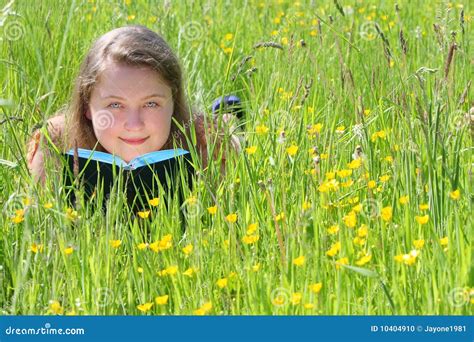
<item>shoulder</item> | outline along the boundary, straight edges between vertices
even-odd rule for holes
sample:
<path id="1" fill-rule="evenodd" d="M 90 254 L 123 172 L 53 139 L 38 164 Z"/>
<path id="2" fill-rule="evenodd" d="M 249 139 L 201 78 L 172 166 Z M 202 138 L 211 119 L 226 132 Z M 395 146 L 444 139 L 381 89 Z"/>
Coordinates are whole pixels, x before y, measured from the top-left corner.
<path id="1" fill-rule="evenodd" d="M 43 161 L 46 142 L 42 133 L 42 130 L 39 128 L 35 129 L 27 143 L 27 163 L 31 171 L 33 169 L 41 168 Z M 46 129 L 51 140 L 57 147 L 61 148 L 63 145 L 65 127 L 66 123 L 64 114 L 54 116 L 46 121 Z"/>

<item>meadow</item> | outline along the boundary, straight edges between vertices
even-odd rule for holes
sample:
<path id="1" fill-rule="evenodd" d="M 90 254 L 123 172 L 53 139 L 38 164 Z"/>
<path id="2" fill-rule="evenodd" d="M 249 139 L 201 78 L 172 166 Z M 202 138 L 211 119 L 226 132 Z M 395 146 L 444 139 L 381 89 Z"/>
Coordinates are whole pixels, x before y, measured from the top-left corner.
<path id="1" fill-rule="evenodd" d="M 472 315 L 474 300 L 472 257 L 473 87 L 473 7 L 468 1 L 304 1 L 118 1 L 16 1 L 0 2 L 0 120 L 1 138 L 0 151 L 0 306 L 2 315 L 34 314 L 87 315 L 407 315 Z M 209 115 L 213 98 L 234 93 L 243 100 L 245 115 L 238 132 L 244 144 L 241 154 L 230 153 L 225 174 L 221 174 L 219 157 L 198 173 L 193 190 L 185 188 L 186 201 L 182 206 L 176 201 L 167 209 L 162 198 L 151 199 L 148 209 L 135 215 L 124 206 L 120 191 L 110 198 L 106 212 L 90 202 L 72 208 L 65 199 L 59 171 L 49 165 L 47 183 L 43 186 L 31 180 L 25 163 L 26 143 L 35 128 L 67 104 L 80 63 L 95 38 L 113 28 L 130 24 L 142 24 L 162 34 L 181 60 L 186 77 L 186 89 L 191 105 Z"/>

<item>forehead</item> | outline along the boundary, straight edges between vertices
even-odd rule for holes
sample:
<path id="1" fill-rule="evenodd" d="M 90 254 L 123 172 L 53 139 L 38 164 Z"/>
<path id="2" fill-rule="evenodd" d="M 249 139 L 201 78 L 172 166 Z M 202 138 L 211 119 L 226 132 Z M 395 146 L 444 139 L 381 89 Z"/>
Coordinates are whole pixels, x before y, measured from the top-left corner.
<path id="1" fill-rule="evenodd" d="M 158 72 L 146 66 L 136 66 L 110 61 L 108 61 L 99 75 L 96 83 L 94 87 L 94 92 L 99 92 L 98 96 L 114 95 L 123 96 L 127 95 L 153 91 L 158 91 L 166 95 L 172 92 L 170 88 Z"/>

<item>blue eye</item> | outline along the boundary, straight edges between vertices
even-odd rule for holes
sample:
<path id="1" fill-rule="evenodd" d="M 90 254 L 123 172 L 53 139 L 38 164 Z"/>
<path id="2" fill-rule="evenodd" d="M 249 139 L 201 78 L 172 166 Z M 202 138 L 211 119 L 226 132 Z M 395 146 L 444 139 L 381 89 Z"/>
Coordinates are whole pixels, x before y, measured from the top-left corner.
<path id="1" fill-rule="evenodd" d="M 151 108 L 155 108 L 159 106 L 158 105 L 156 102 L 152 101 L 148 102 L 145 105 L 145 107 Z"/>
<path id="2" fill-rule="evenodd" d="M 113 109 L 116 109 L 120 108 L 120 104 L 118 103 L 112 103 L 107 106 Z"/>

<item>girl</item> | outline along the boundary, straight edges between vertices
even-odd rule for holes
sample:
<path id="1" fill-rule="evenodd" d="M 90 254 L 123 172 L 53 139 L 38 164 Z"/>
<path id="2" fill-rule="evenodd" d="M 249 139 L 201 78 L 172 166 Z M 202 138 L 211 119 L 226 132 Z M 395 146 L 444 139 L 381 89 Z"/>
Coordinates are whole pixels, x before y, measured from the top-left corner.
<path id="1" fill-rule="evenodd" d="M 214 159 L 219 155 L 223 146 L 225 134 L 217 130 L 217 122 L 206 123 L 203 115 L 195 115 L 189 112 L 184 93 L 182 73 L 178 60 L 164 39 L 154 32 L 142 26 L 129 26 L 115 29 L 101 36 L 93 45 L 82 64 L 76 82 L 70 105 L 66 111 L 48 120 L 46 128 L 50 139 L 46 139 L 40 130 L 36 130 L 28 144 L 27 161 L 28 167 L 35 178 L 45 183 L 45 159 L 51 156 L 47 144 L 51 142 L 61 150 L 66 151 L 75 147 L 98 150 L 117 155 L 127 162 L 136 157 L 154 151 L 173 148 L 175 143 L 179 147 L 189 150 L 185 135 L 178 128 L 173 118 L 184 128 L 189 139 L 190 128 L 194 126 L 197 139 L 196 149 L 200 156 L 204 169 L 208 164 L 208 143 L 205 136 L 208 132 L 211 143 L 217 144 L 214 150 Z M 232 134 L 229 140 L 233 149 L 237 151 L 241 149 L 239 140 Z M 227 159 L 223 152 L 221 168 L 222 173 Z"/>

